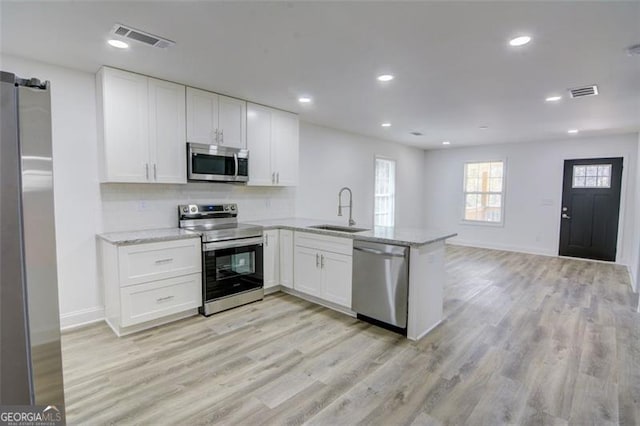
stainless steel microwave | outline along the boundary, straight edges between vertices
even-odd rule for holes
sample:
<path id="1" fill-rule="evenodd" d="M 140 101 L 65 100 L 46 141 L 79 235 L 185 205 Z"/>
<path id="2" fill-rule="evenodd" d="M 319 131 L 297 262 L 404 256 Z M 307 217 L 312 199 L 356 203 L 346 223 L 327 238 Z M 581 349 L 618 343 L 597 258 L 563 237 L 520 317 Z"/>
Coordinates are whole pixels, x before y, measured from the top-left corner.
<path id="1" fill-rule="evenodd" d="M 190 181 L 229 182 L 248 182 L 248 168 L 249 154 L 248 150 L 243 149 L 196 143 L 187 143 L 188 179 Z"/>

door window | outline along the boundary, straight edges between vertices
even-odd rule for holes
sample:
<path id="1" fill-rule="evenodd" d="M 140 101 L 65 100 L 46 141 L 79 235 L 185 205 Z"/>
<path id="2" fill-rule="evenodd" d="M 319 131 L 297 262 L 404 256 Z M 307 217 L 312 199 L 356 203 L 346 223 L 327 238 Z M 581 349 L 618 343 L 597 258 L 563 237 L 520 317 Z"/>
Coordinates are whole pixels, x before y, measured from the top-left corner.
<path id="1" fill-rule="evenodd" d="M 611 188 L 611 164 L 592 164 L 586 165 L 573 165 L 573 181 L 572 188 Z"/>

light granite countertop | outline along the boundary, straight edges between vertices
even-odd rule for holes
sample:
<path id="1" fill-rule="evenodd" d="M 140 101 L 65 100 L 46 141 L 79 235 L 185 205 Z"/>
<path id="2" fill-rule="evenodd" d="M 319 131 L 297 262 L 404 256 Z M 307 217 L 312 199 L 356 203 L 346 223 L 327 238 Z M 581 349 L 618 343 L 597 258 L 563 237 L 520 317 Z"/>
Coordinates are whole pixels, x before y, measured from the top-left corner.
<path id="1" fill-rule="evenodd" d="M 426 228 L 377 227 L 357 232 L 349 232 L 312 228 L 314 226 L 326 224 L 340 226 L 346 226 L 342 223 L 302 218 L 288 218 L 281 219 L 250 221 L 246 223 L 262 226 L 264 230 L 275 229 L 285 229 L 353 239 L 358 240 L 417 247 L 447 239 L 456 236 L 456 233 Z M 106 233 L 99 234 L 98 237 L 110 243 L 117 245 L 129 245 L 200 237 L 200 233 L 178 228 L 165 228 L 134 231 Z"/>
<path id="2" fill-rule="evenodd" d="M 347 226 L 343 223 L 330 222 L 319 220 L 300 218 L 287 218 L 283 219 L 252 221 L 250 223 L 263 226 L 264 229 L 286 229 L 354 239 L 358 240 L 400 245 L 412 246 L 416 247 L 440 241 L 456 236 L 457 233 L 427 228 L 378 227 L 358 232 L 346 232 L 313 228 L 309 227 L 326 224 L 341 226 Z"/>
<path id="3" fill-rule="evenodd" d="M 98 237 L 110 243 L 117 245 L 129 245 L 145 243 L 167 241 L 194 238 L 200 238 L 200 233 L 178 228 L 164 228 L 162 229 L 154 229 L 134 231 L 117 232 L 98 234 Z"/>

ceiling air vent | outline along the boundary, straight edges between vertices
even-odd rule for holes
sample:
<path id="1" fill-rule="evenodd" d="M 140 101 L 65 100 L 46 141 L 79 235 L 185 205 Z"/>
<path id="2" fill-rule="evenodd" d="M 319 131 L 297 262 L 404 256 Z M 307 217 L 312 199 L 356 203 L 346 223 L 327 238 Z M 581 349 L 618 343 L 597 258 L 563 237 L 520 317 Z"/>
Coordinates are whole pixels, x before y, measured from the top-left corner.
<path id="1" fill-rule="evenodd" d="M 413 131 L 409 133 L 414 136 L 421 136 L 424 134 L 418 131 Z"/>
<path id="2" fill-rule="evenodd" d="M 590 85 L 592 86 L 587 86 L 569 89 L 570 94 L 572 99 L 573 98 L 577 98 L 582 97 L 593 96 L 598 95 L 598 87 L 595 85 Z"/>
<path id="3" fill-rule="evenodd" d="M 175 42 L 149 33 L 119 24 L 116 24 L 111 31 L 112 34 L 128 39 L 134 40 L 148 45 L 153 47 L 162 48 L 166 48 L 175 45 Z"/>

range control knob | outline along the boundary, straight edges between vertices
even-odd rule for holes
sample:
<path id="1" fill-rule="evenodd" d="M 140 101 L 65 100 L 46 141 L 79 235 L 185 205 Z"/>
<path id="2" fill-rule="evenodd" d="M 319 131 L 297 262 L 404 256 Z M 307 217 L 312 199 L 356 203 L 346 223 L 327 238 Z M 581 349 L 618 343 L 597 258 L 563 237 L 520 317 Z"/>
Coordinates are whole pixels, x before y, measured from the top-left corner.
<path id="1" fill-rule="evenodd" d="M 190 208 L 190 212 L 193 213 L 197 212 L 197 207 L 195 206 L 191 206 Z"/>
<path id="2" fill-rule="evenodd" d="M 225 211 L 229 211 L 229 206 L 227 205 L 225 205 L 224 208 Z"/>
<path id="3" fill-rule="evenodd" d="M 188 213 L 189 212 L 189 208 L 186 206 L 185 207 L 184 206 L 182 210 L 184 213 Z"/>
<path id="4" fill-rule="evenodd" d="M 236 210 L 236 205 L 234 204 L 232 204 L 230 208 L 232 209 L 230 210 Z"/>

